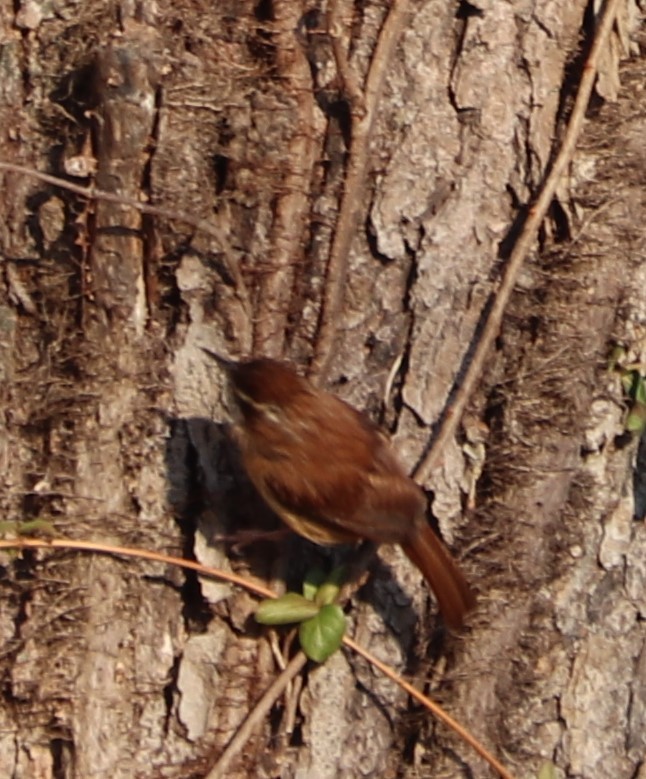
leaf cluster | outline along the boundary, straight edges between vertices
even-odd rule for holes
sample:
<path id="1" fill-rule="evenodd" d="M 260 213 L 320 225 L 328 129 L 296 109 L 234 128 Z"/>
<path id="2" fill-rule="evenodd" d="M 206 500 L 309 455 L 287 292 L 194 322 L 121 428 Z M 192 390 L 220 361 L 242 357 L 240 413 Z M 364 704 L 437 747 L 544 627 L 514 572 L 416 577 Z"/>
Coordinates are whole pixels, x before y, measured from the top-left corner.
<path id="1" fill-rule="evenodd" d="M 309 572 L 304 582 L 302 594 L 295 592 L 289 592 L 279 598 L 263 600 L 258 607 L 255 617 L 260 624 L 273 625 L 298 624 L 300 644 L 307 657 L 315 662 L 322 663 L 340 647 L 346 630 L 346 619 L 341 607 L 336 601 L 340 593 L 343 576 L 343 568 L 337 568 L 327 578 L 318 568 Z"/>

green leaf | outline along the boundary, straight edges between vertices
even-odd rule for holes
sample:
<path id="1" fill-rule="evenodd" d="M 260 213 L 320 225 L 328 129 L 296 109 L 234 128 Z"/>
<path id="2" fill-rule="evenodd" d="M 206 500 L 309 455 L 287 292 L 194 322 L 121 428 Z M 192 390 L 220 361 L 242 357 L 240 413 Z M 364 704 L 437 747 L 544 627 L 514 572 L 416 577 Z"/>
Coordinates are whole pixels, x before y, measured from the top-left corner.
<path id="1" fill-rule="evenodd" d="M 316 616 L 301 623 L 299 630 L 299 637 L 301 645 L 307 657 L 321 664 L 340 647 L 345 632 L 346 624 L 345 616 L 340 606 L 336 604 L 330 604 L 322 606 Z"/>
<path id="2" fill-rule="evenodd" d="M 319 608 L 317 604 L 297 593 L 290 592 L 276 599 L 269 599 L 261 601 L 255 613 L 255 618 L 258 623 L 269 625 L 276 625 L 296 623 L 309 619 L 318 614 Z"/>
<path id="3" fill-rule="evenodd" d="M 315 598 L 315 602 L 321 606 L 331 604 L 335 602 L 345 581 L 346 573 L 346 566 L 337 566 L 330 574 L 318 589 Z"/>
<path id="4" fill-rule="evenodd" d="M 329 575 L 326 580 L 327 582 L 335 584 L 340 588 L 346 583 L 347 575 L 347 565 L 341 565 L 334 568 Z"/>
<path id="5" fill-rule="evenodd" d="M 312 601 L 315 599 L 317 591 L 326 579 L 324 571 L 321 568 L 315 567 L 307 571 L 303 584 L 303 593 L 304 597 Z"/>
<path id="6" fill-rule="evenodd" d="M 558 779 L 555 765 L 550 761 L 546 761 L 541 767 L 537 776 L 537 779 Z"/>
<path id="7" fill-rule="evenodd" d="M 0 536 L 7 534 L 22 536 L 28 536 L 41 534 L 45 536 L 56 536 L 56 531 L 51 521 L 39 518 L 30 520 L 18 521 L 0 521 Z"/>
<path id="8" fill-rule="evenodd" d="M 646 429 L 646 403 L 635 403 L 628 414 L 625 421 L 624 426 L 627 431 L 640 434 Z"/>
<path id="9" fill-rule="evenodd" d="M 42 534 L 48 536 L 56 536 L 56 531 L 51 521 L 40 518 L 36 518 L 32 520 L 24 521 L 18 523 L 18 530 L 21 535 L 35 535 Z"/>
<path id="10" fill-rule="evenodd" d="M 327 577 L 320 568 L 314 568 L 309 570 L 303 584 L 303 593 L 305 597 L 314 601 L 318 606 L 332 604 L 337 598 L 345 578 L 346 570 L 345 566 L 337 566 Z"/>
<path id="11" fill-rule="evenodd" d="M 333 604 L 337 598 L 341 589 L 339 585 L 333 582 L 326 581 L 317 590 L 314 600 L 317 605 L 322 606 Z"/>
<path id="12" fill-rule="evenodd" d="M 638 373 L 635 380 L 634 389 L 634 399 L 637 404 L 642 404 L 646 405 L 646 382 L 645 377 Z"/>
<path id="13" fill-rule="evenodd" d="M 608 360 L 608 369 L 612 371 L 619 367 L 624 360 L 626 355 L 626 350 L 623 346 L 615 345 L 611 351 Z"/>
<path id="14" fill-rule="evenodd" d="M 632 398 L 634 395 L 634 388 L 636 375 L 634 371 L 623 371 L 621 374 L 621 382 L 624 393 L 628 396 Z"/>

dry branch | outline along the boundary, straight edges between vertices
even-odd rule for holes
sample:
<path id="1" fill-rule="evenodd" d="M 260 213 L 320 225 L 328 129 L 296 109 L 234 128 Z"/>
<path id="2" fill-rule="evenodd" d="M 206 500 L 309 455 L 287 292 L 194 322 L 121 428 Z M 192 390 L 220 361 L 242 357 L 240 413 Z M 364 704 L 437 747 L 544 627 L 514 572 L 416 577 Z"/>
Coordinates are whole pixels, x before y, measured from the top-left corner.
<path id="1" fill-rule="evenodd" d="M 443 414 L 438 431 L 429 450 L 413 471 L 413 476 L 423 484 L 439 462 L 445 445 L 455 433 L 465 408 L 480 376 L 488 353 L 499 331 L 503 316 L 523 263 L 530 249 L 536 234 L 549 208 L 561 178 L 574 153 L 596 77 L 598 63 L 613 25 L 620 0 L 607 0 L 595 36 L 592 48 L 585 64 L 578 92 L 561 147 L 537 197 L 529 207 L 524 225 L 511 253 L 473 357 L 451 402 Z"/>

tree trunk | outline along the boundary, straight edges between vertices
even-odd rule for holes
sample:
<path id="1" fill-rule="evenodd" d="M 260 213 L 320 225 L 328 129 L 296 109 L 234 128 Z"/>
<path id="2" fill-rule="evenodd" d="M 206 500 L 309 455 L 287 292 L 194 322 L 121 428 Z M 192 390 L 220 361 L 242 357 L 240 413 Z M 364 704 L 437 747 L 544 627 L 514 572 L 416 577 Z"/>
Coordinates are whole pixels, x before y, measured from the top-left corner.
<path id="1" fill-rule="evenodd" d="M 4 294 L 0 297 L 2 520 L 45 519 L 59 536 L 162 550 L 298 589 L 306 568 L 345 557 L 292 538 L 241 544 L 231 534 L 277 526 L 241 471 L 228 422 L 224 376 L 201 346 L 235 357 L 256 354 L 284 357 L 383 425 L 410 471 L 420 462 L 465 370 L 524 212 L 558 148 L 592 36 L 597 5 L 579 0 L 496 3 L 289 1 L 22 3 L 1 6 L 0 162 L 22 165 L 118 196 L 94 199 L 3 168 L 0 231 Z M 645 372 L 644 103 L 643 14 L 635 0 L 624 0 L 604 59 L 578 151 L 527 261 L 483 376 L 458 435 L 424 484 L 442 534 L 478 592 L 479 606 L 460 636 L 447 635 L 419 573 L 396 548 L 385 548 L 349 609 L 352 636 L 436 698 L 518 776 L 534 776 L 546 760 L 570 778 L 642 776 L 646 743 L 646 560 L 644 449 L 624 428 L 627 403 L 618 372 L 607 369 L 612 346 L 623 345 L 631 377 Z M 206 776 L 278 671 L 278 648 L 289 654 L 289 642 L 255 626 L 250 595 L 161 563 L 41 549 L 16 556 L 0 551 L 0 776 L 63 779 Z M 228 777 L 484 777 L 492 774 L 482 759 L 345 648 L 321 666 L 309 665 L 225 772 Z M 145 202 L 171 213 L 143 213 L 118 198 Z"/>

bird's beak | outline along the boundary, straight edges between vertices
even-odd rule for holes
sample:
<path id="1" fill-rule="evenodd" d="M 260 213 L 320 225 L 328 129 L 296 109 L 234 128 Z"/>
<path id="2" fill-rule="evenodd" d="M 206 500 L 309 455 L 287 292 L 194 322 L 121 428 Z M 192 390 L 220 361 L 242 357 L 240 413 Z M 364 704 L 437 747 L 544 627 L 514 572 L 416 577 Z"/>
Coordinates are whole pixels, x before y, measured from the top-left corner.
<path id="1" fill-rule="evenodd" d="M 202 346 L 200 348 L 219 364 L 225 371 L 230 372 L 237 366 L 237 362 L 225 357 L 214 351 L 206 347 Z"/>

